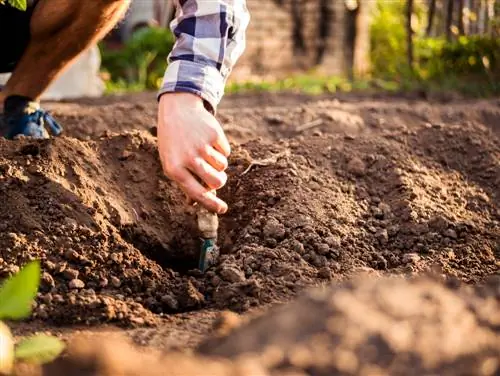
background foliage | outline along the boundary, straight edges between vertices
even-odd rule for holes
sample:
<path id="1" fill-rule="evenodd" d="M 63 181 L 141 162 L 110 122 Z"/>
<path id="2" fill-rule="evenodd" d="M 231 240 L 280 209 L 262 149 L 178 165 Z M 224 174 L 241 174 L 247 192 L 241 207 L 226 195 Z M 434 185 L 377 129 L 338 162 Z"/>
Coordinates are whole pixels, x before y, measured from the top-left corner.
<path id="1" fill-rule="evenodd" d="M 499 17 L 489 20 L 489 27 L 484 27 L 484 31 L 464 35 L 455 24 L 460 16 L 478 20 L 477 15 L 467 8 L 452 17 L 454 21 L 450 26 L 451 38 L 447 40 L 446 29 L 442 26 L 444 21 L 435 16 L 430 35 L 428 28 L 429 19 L 428 2 L 418 1 L 414 4 L 411 24 L 414 35 L 413 45 L 414 59 L 412 67 L 408 63 L 408 49 L 405 11 L 407 4 L 402 1 L 391 1 L 379 0 L 373 15 L 371 30 L 371 57 L 373 69 L 372 74 L 375 78 L 394 80 L 404 88 L 413 86 L 434 87 L 458 90 L 467 94 L 482 95 L 500 93 L 500 42 Z M 444 1 L 440 4 L 444 7 L 448 3 Z M 443 19 L 447 14 L 440 14 Z M 459 12 L 455 7 L 455 13 Z"/>
<path id="2" fill-rule="evenodd" d="M 254 90 L 275 91 L 290 90 L 318 94 L 326 92 L 374 89 L 391 90 L 420 89 L 455 90 L 476 96 L 500 94 L 500 2 L 494 2 L 495 17 L 480 21 L 485 24 L 479 26 L 481 9 L 469 9 L 464 5 L 461 9 L 455 5 L 452 15 L 447 13 L 449 2 L 456 4 L 474 4 L 478 7 L 490 5 L 492 0 L 478 0 L 474 2 L 449 0 L 378 0 L 371 13 L 370 44 L 371 73 L 366 77 L 352 81 L 344 77 L 318 76 L 313 72 L 297 75 L 292 75 L 282 79 L 241 83 L 229 83 L 226 92 L 233 92 Z M 101 43 L 104 74 L 109 92 L 126 91 L 155 90 L 160 86 L 168 55 L 175 41 L 169 30 L 157 27 L 149 27 L 140 30 L 118 50 L 111 50 Z M 408 49 L 408 6 L 411 2 L 412 64 L 409 64 Z M 433 17 L 429 11 L 433 2 L 436 10 Z M 470 26 L 464 28 L 464 21 Z"/>
<path id="3" fill-rule="evenodd" d="M 150 27 L 137 30 L 121 49 L 115 50 L 110 50 L 101 44 L 102 64 L 102 68 L 107 79 L 106 82 L 108 90 L 112 91 L 156 89 L 160 86 L 163 75 L 165 71 L 167 58 L 174 44 L 175 40 L 171 32 L 167 29 L 156 27 Z"/>

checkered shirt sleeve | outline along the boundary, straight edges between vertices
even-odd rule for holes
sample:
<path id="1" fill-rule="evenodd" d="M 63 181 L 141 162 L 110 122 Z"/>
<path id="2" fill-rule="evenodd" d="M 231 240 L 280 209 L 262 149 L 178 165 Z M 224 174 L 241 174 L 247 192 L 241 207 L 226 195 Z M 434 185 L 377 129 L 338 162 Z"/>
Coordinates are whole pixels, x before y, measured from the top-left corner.
<path id="1" fill-rule="evenodd" d="M 223 95 L 227 79 L 235 64 L 244 51 L 246 42 L 245 34 L 250 18 L 246 4 L 246 0 L 175 0 L 177 7 L 177 14 L 170 26 L 176 38 L 176 42 L 168 58 L 168 64 L 159 95 L 170 92 L 189 92 L 201 96 L 211 107 L 214 112 Z"/>

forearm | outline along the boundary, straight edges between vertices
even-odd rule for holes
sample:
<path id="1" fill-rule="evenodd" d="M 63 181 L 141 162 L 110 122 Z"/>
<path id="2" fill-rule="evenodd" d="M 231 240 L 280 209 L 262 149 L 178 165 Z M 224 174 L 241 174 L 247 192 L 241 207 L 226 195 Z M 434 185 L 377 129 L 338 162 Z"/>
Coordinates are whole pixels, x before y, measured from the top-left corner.
<path id="1" fill-rule="evenodd" d="M 245 33 L 250 19 L 245 0 L 215 0 L 211 1 L 199 0 L 189 0 L 181 1 L 177 0 L 178 11 L 176 17 L 170 26 L 176 38 L 176 42 L 168 60 L 168 66 L 159 95 L 170 92 L 190 92 L 201 97 L 215 110 L 223 95 L 227 79 L 233 68 L 245 49 Z"/>

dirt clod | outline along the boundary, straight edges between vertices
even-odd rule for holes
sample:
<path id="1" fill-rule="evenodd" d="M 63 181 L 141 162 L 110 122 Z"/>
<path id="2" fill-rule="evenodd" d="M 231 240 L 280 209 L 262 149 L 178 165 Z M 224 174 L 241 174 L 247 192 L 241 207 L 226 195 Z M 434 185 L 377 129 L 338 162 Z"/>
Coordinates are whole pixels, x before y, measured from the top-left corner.
<path id="1" fill-rule="evenodd" d="M 226 281 L 234 283 L 243 282 L 245 279 L 245 274 L 240 270 L 235 267 L 222 267 L 221 271 L 220 272 L 222 278 Z"/>
<path id="2" fill-rule="evenodd" d="M 364 175 L 366 171 L 366 166 L 364 162 L 359 158 L 358 157 L 354 157 L 348 162 L 347 167 L 347 171 L 358 177 L 360 177 Z"/>
<path id="3" fill-rule="evenodd" d="M 70 289 L 82 289 L 85 287 L 85 283 L 81 280 L 76 278 L 69 281 L 68 285 Z"/>

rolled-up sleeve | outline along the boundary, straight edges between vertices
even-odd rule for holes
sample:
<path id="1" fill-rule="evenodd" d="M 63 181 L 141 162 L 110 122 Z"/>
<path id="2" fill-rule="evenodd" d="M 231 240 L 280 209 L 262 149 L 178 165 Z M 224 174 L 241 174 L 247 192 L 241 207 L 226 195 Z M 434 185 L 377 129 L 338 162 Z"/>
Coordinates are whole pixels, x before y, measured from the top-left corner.
<path id="1" fill-rule="evenodd" d="M 177 10 L 176 16 L 170 26 L 176 38 L 173 49 L 168 58 L 168 65 L 158 97 L 165 93 L 172 92 L 188 92 L 199 95 L 215 110 L 223 96 L 227 79 L 237 61 L 245 49 L 246 37 L 245 33 L 250 19 L 250 15 L 246 6 L 246 0 L 176 0 Z"/>

